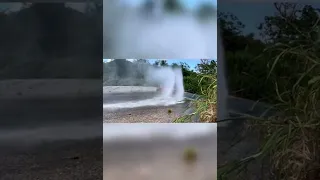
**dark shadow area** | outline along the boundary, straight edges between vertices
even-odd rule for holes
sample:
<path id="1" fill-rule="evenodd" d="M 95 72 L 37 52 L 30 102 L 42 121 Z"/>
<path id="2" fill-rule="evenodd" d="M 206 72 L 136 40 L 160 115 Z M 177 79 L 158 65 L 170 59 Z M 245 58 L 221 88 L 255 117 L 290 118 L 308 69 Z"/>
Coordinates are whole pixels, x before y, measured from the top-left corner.
<path id="1" fill-rule="evenodd" d="M 219 3 L 218 21 L 221 31 L 221 39 L 223 39 L 224 59 L 217 59 L 226 62 L 226 73 L 229 91 L 228 108 L 231 118 L 218 123 L 218 168 L 219 180 L 242 179 L 246 180 L 265 179 L 283 180 L 290 179 L 308 180 L 319 179 L 319 148 L 312 147 L 319 147 L 319 117 L 318 112 L 320 101 L 320 86 L 319 80 L 320 64 L 319 43 L 320 11 L 318 3 L 235 3 Z"/>
<path id="2" fill-rule="evenodd" d="M 0 3 L 0 9 L 5 10 L 0 13 L 0 118 L 0 156 L 5 158 L 0 158 L 0 179 L 19 179 L 23 180 L 38 179 L 77 179 L 81 180 L 102 179 L 102 135 L 103 131 L 102 122 L 102 48 L 102 2 L 95 2 L 81 3 Z"/>
<path id="3" fill-rule="evenodd" d="M 101 61 L 96 60 L 101 57 L 102 51 L 102 33 L 102 17 L 98 15 L 103 11 L 99 9 L 99 5 L 96 7 L 92 6 L 93 10 L 86 12 L 81 12 L 62 3 L 54 3 L 48 4 L 34 3 L 21 8 L 21 10 L 12 12 L 2 12 L 0 16 L 0 25 L 1 23 L 0 36 L 1 40 L 0 45 L 0 54 L 1 58 L 0 71 L 0 75 L 1 79 L 50 78 L 97 78 L 101 77 L 102 73 Z"/>

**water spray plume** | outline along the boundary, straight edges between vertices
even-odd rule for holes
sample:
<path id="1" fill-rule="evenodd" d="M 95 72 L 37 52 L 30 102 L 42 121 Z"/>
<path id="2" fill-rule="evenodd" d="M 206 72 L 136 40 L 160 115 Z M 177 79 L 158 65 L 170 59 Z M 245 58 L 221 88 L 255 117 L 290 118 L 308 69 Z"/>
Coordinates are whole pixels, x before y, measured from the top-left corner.
<path id="1" fill-rule="evenodd" d="M 197 19 L 193 13 L 188 11 L 174 14 L 169 14 L 164 12 L 163 9 L 162 1 L 156 1 L 153 8 L 150 13 L 142 13 L 141 7 L 134 7 L 122 5 L 118 2 L 108 3 L 104 3 L 104 31 L 104 57 L 121 58 L 125 58 L 160 59 L 160 58 L 167 59 L 177 58 L 192 59 L 201 57 L 206 59 L 217 58 L 216 44 L 217 24 L 216 17 L 204 22 Z M 108 2 L 109 0 L 104 0 Z"/>
<path id="2" fill-rule="evenodd" d="M 170 66 L 166 67 L 154 66 L 147 64 L 134 62 L 138 63 L 133 66 L 129 66 L 134 69 L 126 68 L 129 72 L 143 72 L 144 80 L 143 84 L 147 86 L 153 86 L 160 87 L 160 93 L 155 95 L 153 98 L 144 100 L 136 101 L 130 101 L 122 103 L 104 104 L 104 109 L 109 109 L 130 108 L 134 108 L 146 106 L 166 106 L 173 105 L 179 103 L 183 103 L 184 97 L 184 88 L 182 70 L 180 67 L 171 68 Z M 125 82 L 131 82 L 140 81 L 132 77 L 133 73 L 129 73 L 131 78 Z M 107 74 L 116 74 L 110 71 L 116 71 L 117 68 L 112 68 Z M 116 79 L 110 79 L 111 82 Z M 113 76 L 112 77 L 118 78 L 120 77 Z"/>
<path id="3" fill-rule="evenodd" d="M 147 72 L 146 76 L 148 81 L 150 82 L 159 84 L 161 88 L 161 97 L 174 99 L 177 101 L 182 101 L 184 98 L 184 90 L 183 79 L 182 70 L 181 68 L 163 67 L 156 67 L 156 68 L 151 66 Z"/>

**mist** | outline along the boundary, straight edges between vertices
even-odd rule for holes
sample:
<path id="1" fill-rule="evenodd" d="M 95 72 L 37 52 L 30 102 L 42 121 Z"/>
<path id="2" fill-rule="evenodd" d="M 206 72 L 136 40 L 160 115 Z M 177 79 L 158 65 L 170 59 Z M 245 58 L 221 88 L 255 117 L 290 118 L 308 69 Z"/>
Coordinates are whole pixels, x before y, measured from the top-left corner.
<path id="1" fill-rule="evenodd" d="M 161 96 L 164 98 L 169 98 L 171 97 L 178 101 L 182 101 L 184 97 L 184 87 L 183 82 L 182 69 L 177 67 L 174 68 L 170 67 L 159 67 L 149 66 L 147 70 L 146 77 L 146 82 L 152 84 L 157 84 L 161 89 Z"/>
<path id="2" fill-rule="evenodd" d="M 193 12 L 187 10 L 183 12 L 174 14 L 165 13 L 162 9 L 161 3 L 156 3 L 156 7 L 152 11 L 148 11 L 140 7 L 133 7 L 110 0 L 104 0 L 109 3 L 104 3 L 103 11 L 104 23 L 104 58 L 141 58 L 146 59 L 150 58 L 157 59 L 183 58 L 188 59 L 199 58 L 199 57 L 208 59 L 212 58 L 216 59 L 217 55 L 216 45 L 217 35 L 217 21 L 215 17 L 205 21 L 201 21 L 195 16 Z"/>
<path id="3" fill-rule="evenodd" d="M 126 60 L 120 59 L 122 60 L 114 60 L 105 64 L 104 75 L 104 86 L 145 86 L 158 87 L 159 91 L 155 97 L 151 99 L 142 100 L 138 102 L 129 102 L 113 104 L 108 104 L 104 105 L 104 108 L 112 109 L 117 108 L 131 108 L 143 106 L 153 106 L 164 105 L 169 106 L 178 103 L 183 103 L 184 97 L 184 91 L 183 76 L 181 67 L 175 67 L 167 66 L 169 67 L 155 66 L 150 64 L 146 62 L 141 62 L 136 60 L 132 62 Z"/>

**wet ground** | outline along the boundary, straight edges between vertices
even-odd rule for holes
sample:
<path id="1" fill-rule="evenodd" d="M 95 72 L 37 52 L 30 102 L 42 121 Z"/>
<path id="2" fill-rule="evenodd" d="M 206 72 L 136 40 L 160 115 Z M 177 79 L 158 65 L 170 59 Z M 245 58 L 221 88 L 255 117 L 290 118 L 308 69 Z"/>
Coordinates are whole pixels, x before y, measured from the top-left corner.
<path id="1" fill-rule="evenodd" d="M 133 92 L 131 93 L 105 93 L 103 96 L 103 103 L 112 104 L 122 102 L 130 101 L 134 101 L 150 99 L 159 94 L 155 92 Z"/>
<path id="2" fill-rule="evenodd" d="M 182 103 L 168 106 L 146 106 L 131 108 L 109 109 L 103 109 L 103 122 L 108 123 L 144 123 L 142 122 L 149 123 L 166 123 L 171 122 L 177 118 L 183 115 L 187 108 L 188 110 L 189 102 Z M 113 93 L 104 94 L 103 101 L 104 104 L 109 104 L 122 103 L 132 101 L 137 101 L 151 99 L 159 94 L 155 92 L 135 92 L 133 93 Z"/>
<path id="3" fill-rule="evenodd" d="M 104 158 L 104 180 L 116 180 L 120 179 L 141 180 L 164 180 L 162 179 L 171 180 L 216 180 L 216 166 L 217 160 L 216 153 L 216 141 L 215 134 L 208 134 L 210 135 L 187 140 L 175 140 L 163 138 L 164 139 L 153 139 L 148 141 L 136 140 L 117 142 L 109 142 L 104 144 L 103 152 Z M 195 150 L 197 154 L 197 160 L 192 163 L 184 161 L 183 153 L 186 148 L 191 148 Z"/>

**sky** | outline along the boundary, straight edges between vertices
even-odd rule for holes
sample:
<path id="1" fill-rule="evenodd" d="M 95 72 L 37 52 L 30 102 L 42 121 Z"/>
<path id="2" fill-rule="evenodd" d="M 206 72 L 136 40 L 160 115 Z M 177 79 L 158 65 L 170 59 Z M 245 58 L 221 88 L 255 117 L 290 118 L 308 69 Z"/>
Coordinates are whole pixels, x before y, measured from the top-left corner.
<path id="1" fill-rule="evenodd" d="M 260 23 L 264 22 L 264 17 L 266 16 L 270 16 L 275 15 L 276 11 L 274 7 L 273 2 L 238 2 L 238 3 L 235 1 L 231 2 L 227 2 L 223 1 L 222 2 L 218 4 L 218 11 L 223 12 L 229 12 L 233 14 L 238 17 L 238 19 L 247 26 L 243 29 L 245 34 L 254 33 L 258 36 L 259 31 L 257 27 Z M 298 4 L 304 5 L 309 4 L 317 8 L 320 8 L 320 3 L 300 3 Z"/>
<path id="2" fill-rule="evenodd" d="M 203 3 L 204 2 L 210 2 L 215 6 L 217 6 L 217 0 L 180 0 L 187 8 L 192 9 L 197 8 L 199 4 Z M 5 10 L 7 9 L 11 11 L 17 11 L 21 9 L 22 3 L 17 2 L 15 3 L 1 3 L 0 6 L 0 10 Z M 85 10 L 86 3 L 66 3 L 67 5 L 68 6 L 78 10 L 82 12 L 86 11 Z M 121 1 L 128 2 L 133 5 L 138 5 L 145 0 L 123 0 Z"/>
<path id="3" fill-rule="evenodd" d="M 180 0 L 180 2 L 184 4 L 186 7 L 190 9 L 197 8 L 199 4 L 203 3 L 204 2 L 212 2 L 212 4 L 216 6 L 217 4 L 217 0 Z M 133 5 L 138 5 L 145 0 L 124 0 L 122 1 L 127 2 Z"/>
<path id="4" fill-rule="evenodd" d="M 230 12 L 237 16 L 241 22 L 242 22 L 247 26 L 243 29 L 245 34 L 252 33 L 258 34 L 257 26 L 264 21 L 265 16 L 273 15 L 275 13 L 275 9 L 272 2 L 256 2 L 250 1 L 252 2 L 221 1 L 218 5 L 218 10 L 222 12 Z M 217 3 L 217 0 L 179 0 L 182 2 L 189 8 L 196 7 L 203 2 L 212 2 L 216 7 Z M 0 3 L 0 10 L 9 8 L 14 11 L 20 9 L 22 3 Z M 85 3 L 67 3 L 72 7 L 79 10 L 83 12 Z M 308 4 L 320 9 L 320 3 L 299 3 L 302 5 Z M 133 4 L 140 4 L 138 3 L 144 0 L 122 0 L 125 1 L 130 2 Z"/>
<path id="5" fill-rule="evenodd" d="M 169 59 L 171 60 L 167 60 L 167 63 L 170 65 L 174 63 L 180 64 L 180 62 L 183 62 L 189 65 L 190 67 L 190 69 L 195 70 L 195 67 L 198 66 L 196 65 L 200 63 L 200 59 Z M 148 59 L 151 64 L 152 62 L 152 64 L 157 60 L 159 59 Z"/>
<path id="6" fill-rule="evenodd" d="M 191 70 L 195 70 L 195 67 L 198 66 L 196 65 L 200 63 L 200 59 L 169 59 L 171 60 L 167 60 L 167 63 L 170 65 L 174 63 L 180 64 L 180 62 L 183 62 L 189 65 Z M 152 64 L 157 60 L 159 59 L 146 59 Z M 108 62 L 112 60 L 110 59 L 103 59 L 104 62 Z M 132 61 L 135 59 L 128 59 L 126 60 Z"/>

